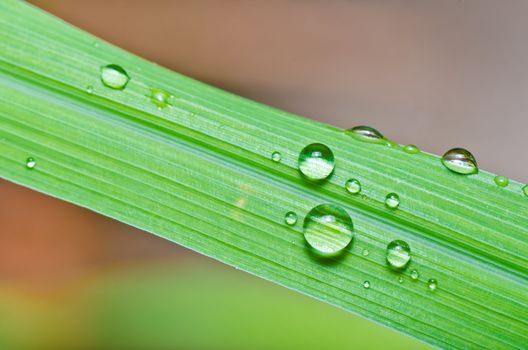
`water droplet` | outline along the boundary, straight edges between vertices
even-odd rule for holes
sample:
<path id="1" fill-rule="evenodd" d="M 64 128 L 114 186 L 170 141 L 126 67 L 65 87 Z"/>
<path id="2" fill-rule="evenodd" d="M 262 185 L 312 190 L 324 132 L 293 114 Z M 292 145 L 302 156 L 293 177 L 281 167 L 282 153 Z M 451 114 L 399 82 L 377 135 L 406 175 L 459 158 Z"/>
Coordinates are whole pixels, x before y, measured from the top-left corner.
<path id="1" fill-rule="evenodd" d="M 362 255 L 366 257 L 367 256 L 369 255 L 369 250 L 367 249 L 363 249 L 362 254 Z"/>
<path id="2" fill-rule="evenodd" d="M 27 158 L 26 162 L 26 166 L 28 169 L 32 169 L 35 168 L 36 164 L 37 164 L 35 159 L 31 157 L 30 157 L 28 158 Z"/>
<path id="3" fill-rule="evenodd" d="M 468 151 L 462 148 L 453 148 L 445 153 L 442 158 L 442 162 L 445 167 L 454 172 L 465 175 L 477 173 L 478 169 L 476 161 L 473 155 Z"/>
<path id="4" fill-rule="evenodd" d="M 100 44 L 99 43 L 98 41 L 94 41 L 93 44 L 94 47 L 97 48 L 98 48 Z"/>
<path id="5" fill-rule="evenodd" d="M 525 196 L 528 196 L 528 185 L 525 185 L 522 189 L 523 192 Z"/>
<path id="6" fill-rule="evenodd" d="M 284 220 L 287 225 L 292 226 L 296 224 L 298 218 L 296 213 L 291 211 L 287 213 L 286 214 Z"/>
<path id="7" fill-rule="evenodd" d="M 394 209 L 398 207 L 400 203 L 400 199 L 398 194 L 394 193 L 390 193 L 386 196 L 385 201 L 386 206 L 392 209 Z"/>
<path id="8" fill-rule="evenodd" d="M 361 190 L 361 185 L 359 181 L 360 180 L 354 179 L 348 179 L 345 184 L 345 188 L 348 192 L 352 194 L 356 194 L 360 192 Z"/>
<path id="9" fill-rule="evenodd" d="M 317 181 L 325 179 L 333 172 L 335 164 L 335 159 L 333 153 L 326 145 L 319 143 L 314 143 L 305 147 L 300 153 L 298 160 L 299 169 L 304 176 L 310 180 Z"/>
<path id="10" fill-rule="evenodd" d="M 365 289 L 369 289 L 370 287 L 370 283 L 369 281 L 365 281 L 363 282 L 363 286 Z"/>
<path id="11" fill-rule="evenodd" d="M 351 241 L 353 237 L 353 224 L 351 218 L 345 210 L 338 206 L 331 204 L 322 204 L 313 208 L 305 217 L 303 227 L 304 237 L 308 244 L 318 253 L 322 255 L 335 255 L 344 249 Z"/>
<path id="12" fill-rule="evenodd" d="M 495 176 L 494 181 L 496 184 L 497 185 L 501 187 L 505 187 L 508 186 L 509 182 L 509 179 L 503 176 Z"/>
<path id="13" fill-rule="evenodd" d="M 274 162 L 280 162 L 281 158 L 281 154 L 278 152 L 276 151 L 272 153 L 271 158 Z"/>
<path id="14" fill-rule="evenodd" d="M 366 142 L 383 144 L 387 144 L 387 141 L 381 133 L 377 130 L 371 127 L 367 126 L 357 126 L 352 128 L 345 131 L 347 134 L 360 141 Z"/>
<path id="15" fill-rule="evenodd" d="M 164 90 L 157 88 L 151 88 L 150 91 L 150 96 L 149 96 L 152 102 L 160 109 L 164 108 L 170 105 L 169 100 L 170 99 L 172 95 L 168 92 Z"/>
<path id="16" fill-rule="evenodd" d="M 412 270 L 410 275 L 412 280 L 417 280 L 419 278 L 419 274 L 417 270 Z"/>
<path id="17" fill-rule="evenodd" d="M 405 241 L 399 240 L 394 240 L 387 245 L 386 255 L 386 259 L 391 268 L 398 269 L 402 269 L 406 267 L 409 262 L 411 258 L 411 251 L 409 245 Z"/>
<path id="18" fill-rule="evenodd" d="M 401 285 L 404 281 L 404 280 L 403 276 L 400 276 L 398 279 L 398 281 Z"/>
<path id="19" fill-rule="evenodd" d="M 85 91 L 89 94 L 91 94 L 95 91 L 94 90 L 93 86 L 89 85 L 90 86 L 87 86 Z"/>
<path id="20" fill-rule="evenodd" d="M 438 284 L 436 280 L 434 279 L 429 279 L 428 282 L 428 288 L 432 291 L 436 290 L 438 286 Z"/>
<path id="21" fill-rule="evenodd" d="M 114 64 L 110 64 L 105 66 L 101 67 L 101 80 L 104 85 L 113 89 L 121 90 L 125 88 L 130 79 L 130 78 L 126 72 L 123 68 Z"/>
<path id="22" fill-rule="evenodd" d="M 403 147 L 404 152 L 411 154 L 416 154 L 420 152 L 420 150 L 417 146 L 409 144 Z"/>

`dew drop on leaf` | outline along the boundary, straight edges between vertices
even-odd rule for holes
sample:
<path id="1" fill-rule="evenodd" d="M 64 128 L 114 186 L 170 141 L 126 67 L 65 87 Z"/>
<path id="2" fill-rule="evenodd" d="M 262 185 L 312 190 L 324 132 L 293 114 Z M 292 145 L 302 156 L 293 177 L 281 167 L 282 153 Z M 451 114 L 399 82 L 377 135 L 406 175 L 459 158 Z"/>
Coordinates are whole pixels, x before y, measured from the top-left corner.
<path id="1" fill-rule="evenodd" d="M 410 276 L 412 280 L 417 280 L 419 278 L 419 274 L 417 270 L 412 270 Z"/>
<path id="2" fill-rule="evenodd" d="M 388 208 L 395 209 L 399 206 L 400 202 L 400 199 L 398 194 L 394 193 L 390 193 L 386 196 L 385 201 L 385 203 Z"/>
<path id="3" fill-rule="evenodd" d="M 374 143 L 387 144 L 387 141 L 381 133 L 377 130 L 371 127 L 362 125 L 363 126 L 357 126 L 346 130 L 345 133 L 351 136 L 355 139 L 360 141 Z"/>
<path id="4" fill-rule="evenodd" d="M 280 162 L 281 158 L 281 154 L 278 152 L 276 151 L 272 153 L 271 158 L 274 162 Z"/>
<path id="5" fill-rule="evenodd" d="M 362 255 L 366 257 L 367 256 L 368 256 L 370 252 L 369 251 L 368 249 L 363 249 L 362 254 Z"/>
<path id="6" fill-rule="evenodd" d="M 478 172 L 478 168 L 477 163 L 474 157 L 468 150 L 461 148 L 453 148 L 445 153 L 442 158 L 442 164 L 447 168 L 453 172 L 466 175 L 473 174 Z"/>
<path id="7" fill-rule="evenodd" d="M 307 146 L 299 153 L 298 163 L 299 169 L 306 178 L 313 181 L 318 181 L 326 179 L 333 172 L 335 165 L 335 160 L 333 152 L 326 145 L 319 143 L 314 143 Z"/>
<path id="8" fill-rule="evenodd" d="M 409 144 L 403 147 L 404 152 L 408 153 L 409 154 L 416 154 L 420 152 L 420 150 L 417 146 Z"/>
<path id="9" fill-rule="evenodd" d="M 524 194 L 524 195 L 528 197 L 528 185 L 525 185 L 522 189 L 522 190 Z"/>
<path id="10" fill-rule="evenodd" d="M 284 220 L 287 225 L 291 226 L 295 225 L 298 219 L 297 214 L 291 211 L 285 214 Z"/>
<path id="11" fill-rule="evenodd" d="M 361 184 L 359 180 L 355 179 L 348 179 L 345 184 L 345 188 L 347 191 L 348 192 L 352 194 L 356 194 L 360 192 L 361 190 Z"/>
<path id="12" fill-rule="evenodd" d="M 28 169 L 32 169 L 35 168 L 36 164 L 37 164 L 35 159 L 32 157 L 28 157 L 30 158 L 27 158 L 26 162 L 26 166 Z"/>
<path id="13" fill-rule="evenodd" d="M 494 179 L 494 181 L 497 186 L 504 187 L 508 186 L 509 182 L 509 179 L 503 176 L 495 176 Z"/>
<path id="14" fill-rule="evenodd" d="M 363 286 L 365 289 L 369 289 L 370 287 L 370 283 L 369 281 L 365 281 L 363 282 Z"/>
<path id="15" fill-rule="evenodd" d="M 428 286 L 429 290 L 434 291 L 437 289 L 438 285 L 437 281 L 435 280 L 437 279 L 429 279 L 428 282 Z"/>
<path id="16" fill-rule="evenodd" d="M 387 245 L 386 254 L 386 258 L 387 262 L 391 268 L 400 270 L 405 268 L 411 259 L 411 251 L 409 245 L 405 241 L 399 240 L 394 240 Z"/>
<path id="17" fill-rule="evenodd" d="M 170 103 L 168 102 L 172 95 L 168 92 L 162 89 L 156 88 L 151 88 L 150 91 L 150 100 L 160 109 L 167 107 Z"/>
<path id="18" fill-rule="evenodd" d="M 101 80 L 104 85 L 108 87 L 113 89 L 120 90 L 124 89 L 128 82 L 129 82 L 130 78 L 125 70 L 121 67 L 114 64 L 110 64 L 105 66 L 101 67 Z"/>

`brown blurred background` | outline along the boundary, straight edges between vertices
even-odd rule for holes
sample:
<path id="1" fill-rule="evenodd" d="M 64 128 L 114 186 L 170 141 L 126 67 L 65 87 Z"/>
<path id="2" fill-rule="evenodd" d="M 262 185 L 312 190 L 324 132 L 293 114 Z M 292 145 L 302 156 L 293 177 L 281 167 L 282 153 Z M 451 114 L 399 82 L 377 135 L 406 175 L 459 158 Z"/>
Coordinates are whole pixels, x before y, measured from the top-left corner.
<path id="1" fill-rule="evenodd" d="M 528 116 L 528 40 L 528 2 L 523 0 L 495 1 L 488 0 L 446 1 L 375 0 L 367 1 L 215 1 L 111 0 L 67 1 L 35 0 L 30 2 L 75 25 L 114 44 L 179 72 L 245 96 L 298 114 L 343 127 L 365 124 L 373 126 L 398 143 L 413 143 L 430 152 L 440 154 L 454 146 L 466 147 L 474 153 L 481 168 L 528 183 L 528 164 L 526 160 Z M 0 201 L 0 276 L 2 285 L 35 298 L 55 298 L 73 285 L 117 266 L 136 266 L 154 261 L 176 263 L 180 266 L 203 265 L 221 269 L 217 263 L 163 240 L 66 203 L 2 181 Z M 254 280 L 239 273 L 241 280 L 251 284 Z"/>

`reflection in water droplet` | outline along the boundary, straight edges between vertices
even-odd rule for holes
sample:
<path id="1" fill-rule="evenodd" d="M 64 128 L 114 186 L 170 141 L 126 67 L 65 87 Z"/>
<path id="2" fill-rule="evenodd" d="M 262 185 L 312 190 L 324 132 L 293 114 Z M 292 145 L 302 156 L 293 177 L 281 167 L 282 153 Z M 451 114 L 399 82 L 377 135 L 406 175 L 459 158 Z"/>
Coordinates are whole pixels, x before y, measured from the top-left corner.
<path id="1" fill-rule="evenodd" d="M 345 184 L 345 188 L 348 192 L 352 194 L 356 194 L 360 192 L 361 190 L 361 185 L 359 181 L 360 180 L 354 179 L 348 179 Z"/>
<path id="2" fill-rule="evenodd" d="M 316 253 L 327 256 L 336 254 L 342 251 L 345 247 L 349 245 L 353 237 L 353 224 L 351 219 L 347 212 L 342 208 L 332 204 L 322 204 L 312 208 L 305 218 L 303 227 L 304 237 L 308 244 L 314 249 Z"/>
<path id="3" fill-rule="evenodd" d="M 465 175 L 477 173 L 478 171 L 477 163 L 473 155 L 468 151 L 462 148 L 453 148 L 445 153 L 442 158 L 442 163 L 445 167 L 454 172 Z"/>
<path id="4" fill-rule="evenodd" d="M 388 143 L 382 134 L 377 130 L 371 127 L 367 126 L 357 126 L 346 130 L 345 133 L 360 141 L 373 143 L 386 144 Z"/>
<path id="5" fill-rule="evenodd" d="M 410 275 L 411 277 L 411 279 L 416 280 L 419 278 L 419 274 L 417 270 L 412 270 Z"/>
<path id="6" fill-rule="evenodd" d="M 369 281 L 365 281 L 363 282 L 363 286 L 365 289 L 369 289 L 370 287 L 370 283 Z"/>
<path id="7" fill-rule="evenodd" d="M 362 255 L 366 257 L 367 256 L 369 255 L 369 250 L 367 249 L 363 249 L 362 254 Z"/>
<path id="8" fill-rule="evenodd" d="M 161 109 L 166 107 L 170 105 L 169 100 L 170 99 L 172 95 L 168 92 L 162 89 L 156 88 L 150 88 L 150 100 L 156 105 L 158 109 Z"/>
<path id="9" fill-rule="evenodd" d="M 400 203 L 400 199 L 398 194 L 394 193 L 389 193 L 386 197 L 385 202 L 386 206 L 392 209 L 394 209 L 398 207 Z"/>
<path id="10" fill-rule="evenodd" d="M 429 279 L 428 282 L 428 288 L 432 291 L 436 290 L 438 285 L 437 281 L 434 279 Z"/>
<path id="11" fill-rule="evenodd" d="M 34 158 L 30 157 L 28 159 L 27 157 L 26 163 L 26 167 L 29 169 L 33 169 L 36 165 L 36 160 Z"/>
<path id="12" fill-rule="evenodd" d="M 301 172 L 307 179 L 317 181 L 325 179 L 333 172 L 335 164 L 335 159 L 333 153 L 326 145 L 319 143 L 314 143 L 307 146 L 300 152 L 298 160 L 298 165 Z"/>
<path id="13" fill-rule="evenodd" d="M 271 158 L 273 161 L 278 162 L 281 160 L 281 154 L 278 152 L 276 151 L 272 153 Z"/>
<path id="14" fill-rule="evenodd" d="M 286 213 L 284 220 L 287 225 L 292 226 L 296 224 L 298 218 L 296 213 L 289 211 L 291 212 Z"/>
<path id="15" fill-rule="evenodd" d="M 420 152 L 420 149 L 416 146 L 409 144 L 410 145 L 405 145 L 403 148 L 404 152 L 411 154 L 416 154 Z"/>
<path id="16" fill-rule="evenodd" d="M 399 240 L 394 240 L 387 245 L 386 254 L 386 259 L 391 268 L 398 269 L 402 269 L 406 267 L 409 262 L 411 258 L 411 251 L 409 245 L 405 241 Z"/>
<path id="17" fill-rule="evenodd" d="M 126 72 L 123 68 L 114 64 L 110 64 L 105 66 L 101 67 L 101 80 L 104 85 L 113 89 L 121 90 L 125 88 L 130 79 L 130 78 Z"/>
<path id="18" fill-rule="evenodd" d="M 494 180 L 495 184 L 501 187 L 505 187 L 508 186 L 509 182 L 509 179 L 503 176 L 495 176 Z"/>

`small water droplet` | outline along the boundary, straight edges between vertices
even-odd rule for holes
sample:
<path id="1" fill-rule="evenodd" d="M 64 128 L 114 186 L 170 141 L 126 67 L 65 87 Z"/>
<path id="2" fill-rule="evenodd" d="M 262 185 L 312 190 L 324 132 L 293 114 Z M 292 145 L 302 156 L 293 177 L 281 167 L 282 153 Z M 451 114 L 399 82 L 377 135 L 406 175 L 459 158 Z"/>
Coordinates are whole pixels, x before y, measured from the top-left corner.
<path id="1" fill-rule="evenodd" d="M 392 209 L 394 209 L 398 207 L 400 203 L 400 199 L 398 194 L 394 193 L 390 193 L 386 196 L 385 201 L 386 206 Z"/>
<path id="2" fill-rule="evenodd" d="M 437 281 L 434 279 L 429 279 L 428 282 L 428 287 L 431 291 L 435 291 L 437 289 L 438 285 Z"/>
<path id="3" fill-rule="evenodd" d="M 35 159 L 31 157 L 30 157 L 28 158 L 27 158 L 26 162 L 26 166 L 28 169 L 32 169 L 35 168 L 36 164 L 37 164 Z"/>
<path id="4" fill-rule="evenodd" d="M 495 176 L 494 179 L 495 184 L 501 187 L 505 187 L 508 186 L 509 182 L 509 179 L 503 176 Z"/>
<path id="5" fill-rule="evenodd" d="M 370 287 L 370 283 L 369 281 L 365 281 L 363 282 L 363 286 L 365 289 L 369 289 Z"/>
<path id="6" fill-rule="evenodd" d="M 93 44 L 94 47 L 97 48 L 98 48 L 100 44 L 99 43 L 98 41 L 94 41 Z"/>
<path id="7" fill-rule="evenodd" d="M 101 67 L 101 80 L 104 85 L 113 89 L 121 90 L 125 88 L 130 79 L 130 78 L 126 72 L 123 68 L 114 64 L 110 64 L 105 66 Z"/>
<path id="8" fill-rule="evenodd" d="M 401 285 L 404 281 L 404 280 L 403 276 L 400 276 L 398 279 L 398 281 Z"/>
<path id="9" fill-rule="evenodd" d="M 405 241 L 399 240 L 394 240 L 387 245 L 386 254 L 386 259 L 391 268 L 397 269 L 401 269 L 405 268 L 411 259 L 411 251 L 409 245 Z"/>
<path id="10" fill-rule="evenodd" d="M 528 196 L 528 185 L 525 185 L 522 189 L 523 192 L 525 196 Z"/>
<path id="11" fill-rule="evenodd" d="M 387 144 L 387 141 L 381 133 L 377 130 L 371 127 L 362 125 L 363 126 L 357 126 L 346 130 L 345 133 L 360 141 L 374 143 L 383 144 Z"/>
<path id="12" fill-rule="evenodd" d="M 333 172 L 335 164 L 335 159 L 333 153 L 326 145 L 319 143 L 314 143 L 305 147 L 299 154 L 298 163 L 299 169 L 306 178 L 313 181 L 317 181 L 325 179 Z"/>
<path id="13" fill-rule="evenodd" d="M 93 86 L 89 85 L 90 86 L 87 86 L 85 91 L 89 94 L 91 94 L 95 91 L 94 90 Z"/>
<path id="14" fill-rule="evenodd" d="M 477 163 L 474 157 L 468 150 L 461 148 L 453 148 L 445 153 L 442 158 L 442 163 L 445 167 L 454 172 L 465 175 L 477 173 L 478 171 Z"/>
<path id="15" fill-rule="evenodd" d="M 297 215 L 295 212 L 291 212 L 291 211 L 285 214 L 284 220 L 287 225 L 291 226 L 295 225 L 298 219 Z"/>
<path id="16" fill-rule="evenodd" d="M 367 256 L 369 255 L 369 250 L 367 249 L 363 249 L 362 254 L 362 255 L 366 257 Z"/>
<path id="17" fill-rule="evenodd" d="M 304 237 L 308 244 L 319 254 L 327 256 L 334 255 L 340 252 L 349 245 L 353 238 L 353 225 L 352 220 L 346 211 L 340 207 L 332 204 L 322 204 L 313 208 L 305 217 L 303 227 Z"/>
<path id="18" fill-rule="evenodd" d="M 152 102 L 160 109 L 164 108 L 170 105 L 169 100 L 170 99 L 172 95 L 168 92 L 162 89 L 156 88 L 151 88 L 150 91 L 150 96 L 149 96 Z"/>
<path id="19" fill-rule="evenodd" d="M 416 154 L 420 152 L 420 150 L 417 146 L 410 144 L 403 146 L 404 153 L 405 152 L 411 154 Z"/>
<path id="20" fill-rule="evenodd" d="M 360 192 L 361 190 L 361 184 L 359 180 L 355 179 L 348 179 L 345 184 L 345 188 L 347 191 L 348 192 L 352 194 L 356 194 Z"/>
<path id="21" fill-rule="evenodd" d="M 280 162 L 281 158 L 281 154 L 278 152 L 276 151 L 272 153 L 271 158 L 274 162 Z"/>
<path id="22" fill-rule="evenodd" d="M 412 270 L 410 275 L 412 280 L 417 280 L 419 278 L 419 274 L 417 270 Z"/>

